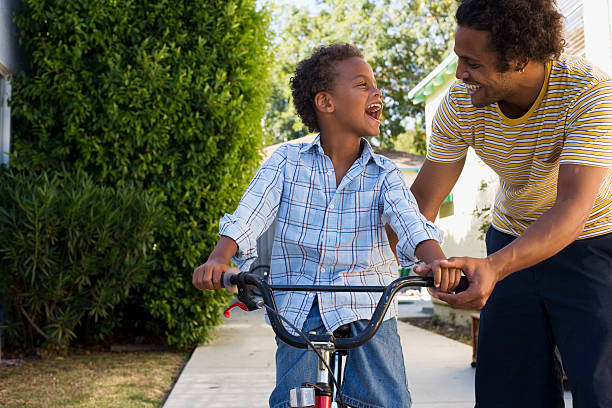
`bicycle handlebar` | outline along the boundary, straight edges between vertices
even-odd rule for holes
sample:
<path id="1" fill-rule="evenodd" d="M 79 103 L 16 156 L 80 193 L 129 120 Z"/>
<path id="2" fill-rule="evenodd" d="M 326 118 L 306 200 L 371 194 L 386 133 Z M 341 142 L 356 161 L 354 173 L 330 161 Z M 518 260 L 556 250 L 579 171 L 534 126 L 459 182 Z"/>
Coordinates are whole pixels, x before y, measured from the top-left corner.
<path id="1" fill-rule="evenodd" d="M 355 336 L 348 338 L 336 338 L 332 335 L 325 337 L 310 335 L 311 341 L 332 341 L 336 350 L 347 350 L 361 346 L 373 337 L 381 323 L 394 295 L 400 290 L 406 287 L 434 287 L 433 277 L 422 277 L 416 276 L 400 277 L 387 286 L 340 286 L 270 285 L 257 275 L 244 272 L 234 272 L 238 269 L 233 268 L 226 272 L 223 280 L 225 288 L 235 293 L 236 288 L 238 298 L 250 311 L 262 308 L 264 304 L 272 309 L 277 313 L 268 313 L 268 317 L 275 334 L 284 342 L 294 347 L 307 349 L 309 347 L 307 343 L 302 337 L 290 334 L 286 329 L 277 315 L 278 311 L 272 292 L 275 290 L 288 291 L 346 292 L 383 292 L 383 293 L 366 328 Z M 256 287 L 261 294 L 263 302 L 255 302 L 250 296 L 249 284 Z M 468 285 L 467 278 L 462 277 L 458 287 L 454 291 L 459 292 L 465 290 Z"/>

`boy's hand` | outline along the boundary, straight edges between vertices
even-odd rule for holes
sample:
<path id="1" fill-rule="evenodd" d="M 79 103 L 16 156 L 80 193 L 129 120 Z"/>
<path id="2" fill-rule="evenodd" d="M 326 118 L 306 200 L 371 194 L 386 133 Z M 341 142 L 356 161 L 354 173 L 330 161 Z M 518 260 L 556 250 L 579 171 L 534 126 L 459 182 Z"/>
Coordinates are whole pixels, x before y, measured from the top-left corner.
<path id="1" fill-rule="evenodd" d="M 226 263 L 220 262 L 214 259 L 209 259 L 206 263 L 196 268 L 193 274 L 192 283 L 198 290 L 218 290 L 223 288 L 223 285 L 221 281 L 221 275 L 231 267 Z"/>
<path id="2" fill-rule="evenodd" d="M 440 263 L 446 261 L 443 259 L 438 259 L 424 266 L 417 265 L 413 268 L 414 272 L 421 276 L 434 276 L 434 286 L 442 292 L 447 293 L 453 291 L 459 284 L 461 277 L 461 269 L 452 267 L 444 266 Z"/>
<path id="3" fill-rule="evenodd" d="M 230 268 L 229 263 L 231 258 L 236 252 L 238 247 L 235 241 L 229 237 L 222 235 L 208 259 L 206 263 L 196 268 L 193 274 L 192 283 L 198 290 L 218 290 L 222 288 L 221 275 Z"/>

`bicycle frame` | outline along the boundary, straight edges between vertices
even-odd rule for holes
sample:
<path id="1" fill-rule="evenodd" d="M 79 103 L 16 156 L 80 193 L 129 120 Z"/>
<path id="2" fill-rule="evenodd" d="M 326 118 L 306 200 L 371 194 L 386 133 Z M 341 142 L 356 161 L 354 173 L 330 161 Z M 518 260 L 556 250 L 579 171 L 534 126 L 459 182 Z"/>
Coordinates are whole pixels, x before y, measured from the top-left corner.
<path id="1" fill-rule="evenodd" d="M 348 350 L 361 346 L 373 337 L 383 320 L 385 314 L 395 294 L 406 287 L 433 287 L 433 278 L 414 276 L 400 277 L 387 286 L 328 286 L 306 285 L 270 285 L 257 275 L 240 271 L 233 267 L 223 276 L 223 283 L 226 289 L 237 294 L 238 301 L 225 310 L 228 318 L 230 309 L 237 306 L 250 311 L 266 307 L 271 326 L 280 340 L 294 347 L 314 350 L 319 357 L 317 384 L 306 383 L 290 391 L 291 408 L 331 408 L 333 403 L 338 407 L 344 406 L 339 389 L 342 377 L 342 358 Z M 291 335 L 282 323 L 273 295 L 273 291 L 353 292 L 382 292 L 381 297 L 367 326 L 363 331 L 352 337 L 335 337 L 333 333 L 298 335 Z M 263 301 L 255 301 L 251 296 L 250 286 L 256 287 L 261 295 Z M 467 280 L 463 277 L 455 292 L 467 289 Z M 332 401 L 338 394 L 340 402 Z M 299 329 L 293 328 L 300 333 Z"/>

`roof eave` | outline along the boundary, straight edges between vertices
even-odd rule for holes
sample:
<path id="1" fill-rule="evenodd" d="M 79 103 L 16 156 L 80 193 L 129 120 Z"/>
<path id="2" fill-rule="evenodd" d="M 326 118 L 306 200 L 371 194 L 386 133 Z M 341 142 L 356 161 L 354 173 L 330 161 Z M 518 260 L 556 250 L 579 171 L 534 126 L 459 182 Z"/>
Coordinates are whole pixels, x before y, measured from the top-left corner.
<path id="1" fill-rule="evenodd" d="M 455 53 L 451 52 L 438 66 L 414 87 L 408 94 L 408 98 L 415 104 L 423 102 L 427 96 L 431 94 L 439 86 L 446 82 L 447 77 L 455 73 L 457 62 L 457 57 Z"/>

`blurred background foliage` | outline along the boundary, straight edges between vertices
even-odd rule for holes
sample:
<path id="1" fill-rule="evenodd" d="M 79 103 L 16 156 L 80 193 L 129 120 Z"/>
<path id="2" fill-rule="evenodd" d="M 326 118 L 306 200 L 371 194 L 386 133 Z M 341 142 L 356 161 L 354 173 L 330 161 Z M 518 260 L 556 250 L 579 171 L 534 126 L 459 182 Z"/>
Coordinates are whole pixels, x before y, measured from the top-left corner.
<path id="1" fill-rule="evenodd" d="M 347 42 L 355 44 L 363 50 L 367 61 L 372 65 L 379 88 L 383 89 L 385 106 L 379 140 L 384 147 L 393 147 L 399 141 L 398 147 L 411 152 L 425 154 L 425 137 L 422 105 L 414 105 L 408 98 L 408 92 L 446 57 L 453 38 L 455 1 L 451 0 L 329 0 L 314 3 L 315 7 L 307 8 L 288 5 L 270 5 L 274 18 L 272 28 L 275 33 L 273 40 L 274 62 L 271 66 L 272 80 L 267 109 L 264 118 L 264 130 L 267 144 L 279 143 L 306 135 L 307 131 L 295 113 L 292 104 L 289 80 L 298 61 L 307 57 L 315 47 L 334 42 Z"/>

